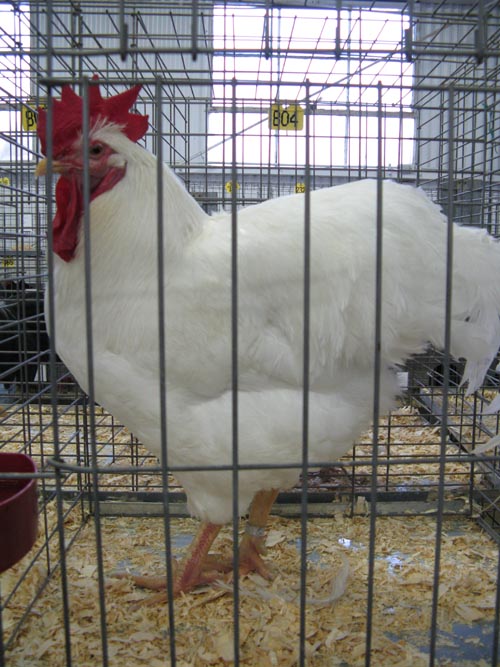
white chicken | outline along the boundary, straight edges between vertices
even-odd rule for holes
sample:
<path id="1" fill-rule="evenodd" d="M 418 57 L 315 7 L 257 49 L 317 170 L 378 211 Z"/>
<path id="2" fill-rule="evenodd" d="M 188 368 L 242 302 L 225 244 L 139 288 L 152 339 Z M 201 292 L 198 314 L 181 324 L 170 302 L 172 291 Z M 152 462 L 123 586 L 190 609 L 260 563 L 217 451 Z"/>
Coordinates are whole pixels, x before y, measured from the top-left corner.
<path id="1" fill-rule="evenodd" d="M 136 142 L 147 130 L 147 118 L 130 112 L 140 86 L 104 100 L 94 82 L 89 89 L 90 248 L 85 249 L 82 220 L 83 206 L 82 99 L 67 85 L 53 105 L 53 170 L 60 174 L 56 190 L 57 213 L 53 225 L 55 336 L 56 350 L 84 389 L 88 388 L 85 328 L 85 252 L 90 252 L 95 395 L 97 401 L 124 423 L 154 454 L 161 455 L 158 317 L 156 158 Z M 221 526 L 232 519 L 232 472 L 231 215 L 206 215 L 169 168 L 163 167 L 167 443 L 169 465 L 185 467 L 228 466 L 225 470 L 188 470 L 175 473 L 187 493 L 189 511 L 203 523 L 175 577 L 173 595 L 214 579 L 228 564 L 218 564 L 207 554 Z M 302 462 L 304 194 L 296 194 L 238 210 L 238 460 L 245 468 L 239 471 L 238 504 L 240 516 L 250 511 L 248 527 L 240 546 L 240 567 L 270 576 L 261 556 L 266 520 L 278 490 L 290 487 L 298 480 L 299 467 L 278 467 Z M 366 180 L 311 192 L 310 377 L 309 461 L 325 463 L 340 458 L 369 424 L 372 417 L 375 303 L 376 181 Z M 398 392 L 396 366 L 430 345 L 443 347 L 446 289 L 446 221 L 439 209 L 418 189 L 386 181 L 383 185 L 383 246 L 381 411 L 389 411 Z M 467 360 L 464 378 L 471 392 L 478 387 L 500 344 L 500 247 L 486 232 L 454 226 L 454 245 L 451 353 Z M 41 109 L 38 126 L 42 150 L 46 154 L 47 114 Z M 39 162 L 38 175 L 46 172 L 47 160 Z M 249 465 L 271 465 L 251 470 Z"/>

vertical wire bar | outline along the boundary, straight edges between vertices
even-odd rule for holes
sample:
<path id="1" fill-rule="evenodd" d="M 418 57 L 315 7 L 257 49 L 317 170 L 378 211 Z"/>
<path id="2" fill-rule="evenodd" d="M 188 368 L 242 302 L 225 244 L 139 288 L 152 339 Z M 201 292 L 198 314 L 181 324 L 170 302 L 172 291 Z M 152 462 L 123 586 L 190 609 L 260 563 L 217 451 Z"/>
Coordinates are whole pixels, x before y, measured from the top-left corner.
<path id="1" fill-rule="evenodd" d="M 496 587 L 495 606 L 493 630 L 492 658 L 491 663 L 492 667 L 496 667 L 499 663 L 499 644 L 500 622 L 500 543 L 499 548 L 497 567 Z"/>
<path id="2" fill-rule="evenodd" d="M 367 608 L 365 658 L 365 666 L 369 667 L 371 660 L 372 632 L 373 626 L 374 578 L 376 535 L 377 492 L 378 446 L 380 409 L 380 393 L 381 357 L 383 305 L 382 283 L 383 275 L 383 148 L 382 84 L 379 80 L 377 87 L 378 91 L 377 122 L 378 126 L 377 147 L 376 215 L 375 264 L 375 311 L 374 334 L 374 368 L 373 425 L 371 475 L 370 519 L 368 565 Z"/>
<path id="3" fill-rule="evenodd" d="M 337 60 L 341 58 L 342 53 L 341 44 L 341 18 L 342 4 L 342 0 L 336 0 L 336 16 L 335 39 L 335 48 L 334 53 Z"/>
<path id="4" fill-rule="evenodd" d="M 439 467 L 436 530 L 433 582 L 433 589 L 429 654 L 429 667 L 433 667 L 436 660 L 437 628 L 438 621 L 439 589 L 444 503 L 444 489 L 446 458 L 446 450 L 448 435 L 448 397 L 450 382 L 450 357 L 452 298 L 453 238 L 453 211 L 454 203 L 453 199 L 454 153 L 454 122 L 455 118 L 454 107 L 454 88 L 451 84 L 448 88 L 448 171 L 448 211 L 446 261 L 446 280 L 445 287 L 446 291 L 445 314 L 442 395 L 442 410 Z"/>
<path id="5" fill-rule="evenodd" d="M 302 477 L 301 492 L 301 544 L 300 553 L 299 640 L 299 666 L 303 667 L 306 663 L 305 644 L 306 634 L 307 562 L 307 534 L 308 486 L 309 418 L 309 381 L 310 359 L 310 290 L 311 246 L 311 219 L 310 190 L 311 180 L 310 161 L 310 82 L 308 78 L 305 83 L 306 89 L 305 139 L 305 162 L 304 181 L 305 185 L 304 202 L 304 280 L 303 297 L 304 301 L 303 310 L 303 386 L 302 409 L 302 466 L 301 473 Z"/>
<path id="6" fill-rule="evenodd" d="M 48 307 L 46 314 L 50 335 L 49 364 L 50 396 L 54 452 L 54 460 L 61 463 L 59 432 L 57 389 L 56 321 L 54 299 L 55 293 L 54 276 L 53 232 L 52 221 L 54 217 L 52 204 L 53 180 L 53 109 L 52 88 L 49 84 L 47 88 L 47 121 L 46 134 L 47 168 L 46 181 L 47 203 L 47 272 Z M 69 601 L 68 581 L 66 563 L 66 550 L 64 524 L 64 515 L 62 489 L 62 470 L 56 465 L 55 472 L 57 530 L 59 546 L 61 574 L 61 585 L 65 647 L 66 667 L 71 667 L 72 663 Z M 52 27 L 53 6 L 52 0 L 48 0 L 46 14 L 47 62 L 47 76 L 52 77 L 53 40 Z"/>
<path id="7" fill-rule="evenodd" d="M 158 309 L 159 371 L 160 414 L 161 439 L 160 441 L 161 451 L 160 459 L 161 463 L 162 489 L 166 566 L 167 600 L 169 629 L 170 665 L 176 665 L 175 621 L 173 592 L 173 572 L 171 556 L 172 552 L 171 523 L 171 518 L 169 496 L 168 461 L 167 413 L 166 396 L 167 387 L 166 382 L 167 373 L 166 366 L 166 342 L 165 323 L 166 319 L 164 269 L 164 210 L 162 124 L 162 83 L 159 77 L 156 81 L 155 99 L 157 114 L 156 120 L 157 146 L 157 240 Z"/>
<path id="8" fill-rule="evenodd" d="M 405 54 L 405 58 L 407 62 L 413 62 L 413 31 L 414 9 L 414 0 L 409 0 L 407 14 L 408 14 L 409 26 L 408 28 L 404 30 L 403 37 L 403 49 Z"/>
<path id="9" fill-rule="evenodd" d="M 128 25 L 125 20 L 125 0 L 119 0 L 119 28 L 120 32 L 119 36 L 120 40 L 120 56 L 122 61 L 126 60 L 128 48 Z"/>
<path id="10" fill-rule="evenodd" d="M 89 159 L 90 137 L 89 96 L 89 78 L 84 76 L 82 88 L 83 109 L 82 122 L 83 178 L 82 189 L 84 209 L 83 220 L 85 291 L 86 337 L 87 366 L 89 407 L 89 422 L 91 451 L 93 511 L 96 545 L 101 637 L 102 659 L 102 667 L 108 667 L 108 655 L 104 571 L 102 555 L 103 549 L 101 526 L 100 504 L 98 492 L 99 479 L 98 470 L 98 460 L 96 442 L 95 397 L 94 356 L 92 310 L 92 297 L 90 213 L 90 170 Z"/>
<path id="11" fill-rule="evenodd" d="M 195 61 L 197 60 L 198 52 L 198 26 L 199 4 L 199 0 L 192 0 L 191 30 L 191 48 L 192 60 Z"/>
<path id="12" fill-rule="evenodd" d="M 222 180 L 221 185 L 221 199 L 220 206 L 224 211 L 226 207 L 226 190 L 225 186 L 226 180 L 226 152 L 227 148 L 226 143 L 226 134 L 227 124 L 226 115 L 227 87 L 225 77 L 228 70 L 227 42 L 228 33 L 227 28 L 228 22 L 227 5 L 224 5 L 223 15 L 224 19 L 223 30 L 223 63 L 224 81 L 222 87 L 222 106 L 223 110 L 222 119 L 222 128 L 220 138 L 222 142 L 222 161 L 221 176 Z"/>
<path id="13" fill-rule="evenodd" d="M 265 5 L 264 28 L 264 56 L 267 61 L 271 55 L 271 38 L 270 15 L 270 0 L 266 0 Z"/>
<path id="14" fill-rule="evenodd" d="M 236 79 L 232 78 L 232 156 L 231 179 L 232 183 L 231 194 L 231 340 L 232 362 L 232 465 L 233 523 L 232 529 L 233 545 L 233 630 L 234 652 L 234 666 L 239 667 L 239 651 L 240 637 L 239 614 L 240 603 L 239 596 L 239 551 L 238 547 L 239 533 L 239 505 L 238 501 L 239 493 L 239 412 L 238 389 L 239 385 L 238 374 L 238 254 L 237 213 L 237 170 L 236 166 L 237 154 L 236 145 L 237 135 L 236 112 Z"/>
<path id="15" fill-rule="evenodd" d="M 484 0 L 478 0 L 478 24 L 474 34 L 476 54 L 476 61 L 479 66 L 484 60 L 485 49 L 487 45 L 486 22 L 484 7 Z"/>

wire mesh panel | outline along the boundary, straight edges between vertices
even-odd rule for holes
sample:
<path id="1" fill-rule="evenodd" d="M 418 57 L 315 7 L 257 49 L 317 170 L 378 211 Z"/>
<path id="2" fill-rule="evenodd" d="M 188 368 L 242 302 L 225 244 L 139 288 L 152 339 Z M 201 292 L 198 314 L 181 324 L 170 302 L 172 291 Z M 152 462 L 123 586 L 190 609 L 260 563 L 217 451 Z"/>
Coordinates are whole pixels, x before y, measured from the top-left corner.
<path id="1" fill-rule="evenodd" d="M 482 258 L 465 252 L 443 219 L 449 242 L 437 268 L 434 237 L 412 246 L 394 273 L 392 202 L 384 198 L 385 179 L 421 188 L 452 222 L 498 235 L 499 170 L 497 101 L 500 13 L 496 3 L 238 2 L 1 2 L 0 211 L 0 391 L 0 665 L 281 665 L 496 665 L 498 661 L 498 460 L 472 451 L 499 432 L 498 413 L 486 410 L 498 393 L 497 360 L 480 358 L 487 371 L 479 389 L 469 395 L 461 381 L 470 368 L 458 353 L 460 334 L 490 308 L 496 273 L 476 285 Z M 406 359 L 384 357 L 389 329 L 386 324 L 395 291 L 408 282 L 404 346 L 421 324 L 418 313 L 434 303 L 437 325 Z M 371 195 L 352 199 L 334 244 L 316 236 L 321 207 L 315 191 L 373 178 Z M 128 143 L 111 144 L 111 172 L 94 170 L 107 146 L 107 127 L 95 138 L 96 85 L 105 99 L 141 84 L 129 116 L 103 106 L 99 112 Z M 323 251 L 342 285 L 329 294 L 349 305 L 319 345 L 316 328 L 329 317 L 317 307 Z M 220 528 L 221 533 L 193 588 L 172 556 L 194 555 Z M 117 217 L 107 192 L 127 182 L 123 227 L 110 244 L 95 220 L 115 231 Z M 72 171 L 64 171 L 61 145 L 69 135 L 81 143 Z M 71 212 L 65 201 L 77 202 L 78 234 L 72 240 L 60 227 Z M 200 221 L 204 221 L 189 252 L 189 271 L 175 254 Z M 317 403 L 332 390 L 317 368 L 335 370 L 336 389 L 323 415 Z M 345 438 L 345 448 L 318 458 L 318 442 Z M 321 420 L 344 409 L 335 433 L 322 434 Z M 471 291 L 479 304 L 454 316 L 453 305 Z M 33 504 L 27 504 L 37 482 L 38 537 L 32 546 Z M 343 335 L 348 352 L 334 367 L 329 355 Z M 280 424 L 294 424 L 295 446 L 278 438 Z M 280 313 L 293 324 L 280 353 Z M 410 224 L 423 227 L 427 210 L 416 206 Z M 496 327 L 490 321 L 477 334 L 477 349 Z M 436 270 L 442 279 L 433 296 L 426 278 Z M 45 154 L 45 181 L 35 178 L 35 166 Z M 168 589 L 169 595 L 146 593 L 140 583 Z M 354 233 L 368 218 L 373 222 L 364 238 Z M 250 478 L 257 495 L 240 501 Z M 247 342 L 257 319 L 263 336 Z M 246 209 L 269 199 L 275 208 Z M 79 261 L 83 269 L 75 281 L 70 274 Z M 292 396 L 278 402 L 269 389 Z M 130 576 L 159 575 L 155 582 Z M 333 203 L 323 207 L 334 220 Z M 462 291 L 452 291 L 457 274 Z M 276 367 L 288 369 L 276 381 Z M 202 242 L 217 233 L 217 243 Z"/>

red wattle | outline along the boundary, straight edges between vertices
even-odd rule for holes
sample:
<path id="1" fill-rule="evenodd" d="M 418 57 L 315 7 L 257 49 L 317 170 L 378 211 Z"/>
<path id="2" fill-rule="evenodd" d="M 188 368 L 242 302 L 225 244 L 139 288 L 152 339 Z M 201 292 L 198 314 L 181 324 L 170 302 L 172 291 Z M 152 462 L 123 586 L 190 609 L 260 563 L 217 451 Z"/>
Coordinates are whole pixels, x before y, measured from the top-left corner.
<path id="1" fill-rule="evenodd" d="M 66 262 L 70 261 L 74 256 L 78 240 L 79 223 L 83 212 L 83 205 L 81 189 L 75 177 L 69 177 L 61 175 L 56 185 L 56 203 L 57 209 L 53 224 L 53 250 Z"/>
<path id="2" fill-rule="evenodd" d="M 53 221 L 53 249 L 64 261 L 68 262 L 74 258 L 78 241 L 79 230 L 83 213 L 83 198 L 80 178 L 75 174 L 63 175 L 59 177 L 56 187 L 56 214 Z M 114 187 L 124 176 L 126 171 L 124 167 L 110 168 L 90 194 L 90 201 Z"/>

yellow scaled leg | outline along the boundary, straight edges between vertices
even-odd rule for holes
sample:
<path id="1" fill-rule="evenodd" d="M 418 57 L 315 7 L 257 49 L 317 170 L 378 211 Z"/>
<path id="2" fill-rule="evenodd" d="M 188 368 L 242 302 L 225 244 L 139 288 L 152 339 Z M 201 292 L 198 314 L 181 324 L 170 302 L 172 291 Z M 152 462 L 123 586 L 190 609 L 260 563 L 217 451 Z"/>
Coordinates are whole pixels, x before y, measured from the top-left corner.
<path id="1" fill-rule="evenodd" d="M 208 553 L 221 528 L 219 524 L 204 522 L 200 527 L 183 560 L 179 564 L 173 560 L 173 596 L 188 592 L 198 586 L 209 584 L 221 577 L 221 573 L 229 572 L 233 567 L 229 559 L 222 559 Z M 277 490 L 259 491 L 253 498 L 245 531 L 239 546 L 239 570 L 242 575 L 255 571 L 266 579 L 272 579 L 271 570 L 261 557 L 265 552 L 265 529 L 270 511 L 278 493 Z M 136 585 L 161 592 L 144 600 L 142 604 L 151 605 L 167 601 L 166 576 L 160 577 L 117 575 L 121 577 L 131 578 Z"/>
<path id="2" fill-rule="evenodd" d="M 261 557 L 266 554 L 265 541 L 265 529 L 272 506 L 278 494 L 278 490 L 259 491 L 254 497 L 249 511 L 249 515 L 245 531 L 240 543 L 239 550 L 239 570 L 241 574 L 246 574 L 250 572 L 255 571 L 263 577 L 267 579 L 271 579 L 273 575 L 269 567 Z"/>
<path id="3" fill-rule="evenodd" d="M 208 556 L 208 552 L 213 542 L 221 529 L 221 525 L 205 522 L 200 527 L 184 558 L 179 564 L 173 561 L 174 572 L 173 577 L 173 597 L 191 590 L 196 587 L 210 583 L 219 578 L 221 572 L 227 571 L 227 567 L 222 566 L 218 568 L 216 562 Z M 166 581 L 166 577 L 155 576 L 155 577 L 119 574 L 119 578 L 130 578 L 136 585 L 161 592 L 145 600 L 142 604 L 151 605 L 167 601 Z"/>

